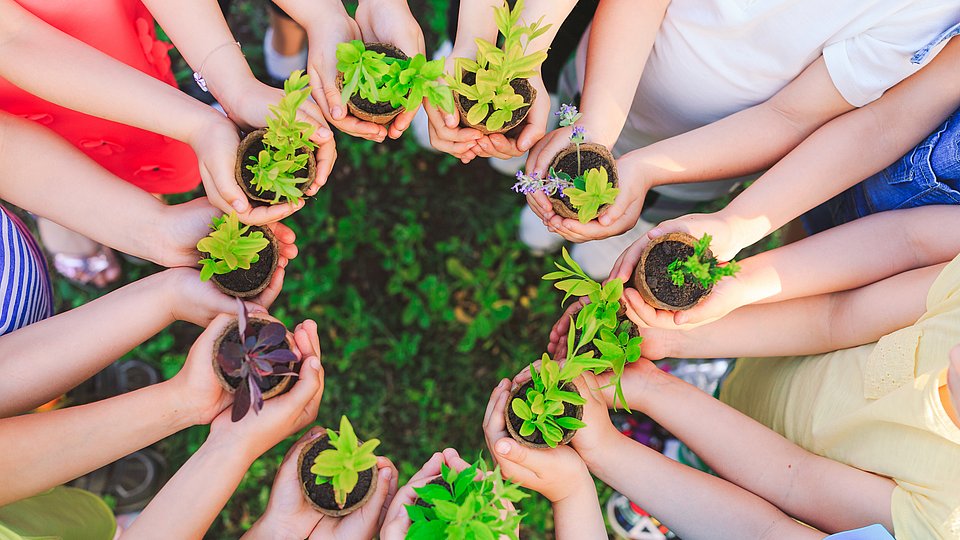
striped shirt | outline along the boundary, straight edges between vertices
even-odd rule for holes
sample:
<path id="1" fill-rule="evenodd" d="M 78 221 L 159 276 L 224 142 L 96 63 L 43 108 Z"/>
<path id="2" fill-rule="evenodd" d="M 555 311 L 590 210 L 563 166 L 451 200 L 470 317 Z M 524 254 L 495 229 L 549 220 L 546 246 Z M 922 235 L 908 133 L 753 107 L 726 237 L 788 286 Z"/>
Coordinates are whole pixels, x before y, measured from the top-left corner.
<path id="1" fill-rule="evenodd" d="M 0 307 L 0 336 L 49 317 L 53 315 L 53 297 L 50 279 L 45 259 L 37 243 L 23 222 L 0 205 L 0 296 L 2 300 Z"/>

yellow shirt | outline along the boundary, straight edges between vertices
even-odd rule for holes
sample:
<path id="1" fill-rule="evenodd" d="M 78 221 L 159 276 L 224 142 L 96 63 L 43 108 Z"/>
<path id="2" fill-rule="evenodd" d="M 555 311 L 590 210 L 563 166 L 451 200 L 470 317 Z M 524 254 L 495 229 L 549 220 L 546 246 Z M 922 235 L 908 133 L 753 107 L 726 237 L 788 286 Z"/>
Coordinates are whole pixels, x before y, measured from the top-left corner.
<path id="1" fill-rule="evenodd" d="M 741 359 L 722 388 L 721 399 L 810 451 L 858 468 L 892 478 L 897 484 L 891 502 L 894 529 L 897 539 L 960 538 L 960 429 L 950 419 L 940 399 L 939 388 L 945 384 L 949 351 L 960 342 L 960 255 L 943 270 L 928 292 L 926 313 L 913 325 L 883 337 L 876 343 L 817 356 L 776 359 Z"/>

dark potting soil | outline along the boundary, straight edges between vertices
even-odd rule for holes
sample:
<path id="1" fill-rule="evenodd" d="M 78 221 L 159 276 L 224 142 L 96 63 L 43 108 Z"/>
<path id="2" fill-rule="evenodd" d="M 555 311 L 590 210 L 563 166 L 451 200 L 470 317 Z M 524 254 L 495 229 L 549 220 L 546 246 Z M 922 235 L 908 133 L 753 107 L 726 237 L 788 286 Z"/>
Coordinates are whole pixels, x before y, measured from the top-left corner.
<path id="1" fill-rule="evenodd" d="M 250 193 L 258 194 L 261 198 L 272 200 L 277 194 L 273 191 L 268 191 L 258 192 L 258 189 L 252 184 L 254 173 L 247 168 L 247 166 L 256 163 L 256 159 L 259 154 L 264 148 L 262 137 L 252 142 L 244 153 L 241 170 L 241 179 Z M 306 166 L 294 174 L 295 178 L 307 179 L 309 176 L 309 167 Z M 256 207 L 265 206 L 269 206 L 270 203 L 256 200 L 250 200 L 251 205 Z M 309 152 L 305 149 L 300 149 L 296 154 L 303 155 Z M 285 200 L 281 197 L 281 202 Z"/>
<path id="2" fill-rule="evenodd" d="M 649 253 L 646 260 L 644 277 L 649 288 L 657 299 L 671 306 L 682 307 L 692 304 L 709 292 L 697 280 L 687 278 L 682 288 L 674 285 L 668 273 L 667 268 L 672 262 L 678 259 L 685 259 L 695 253 L 693 247 L 678 241 L 664 241 L 654 246 Z"/>
<path id="3" fill-rule="evenodd" d="M 523 422 L 513 411 L 510 403 L 507 404 L 508 420 L 518 434 Z M 545 440 L 539 430 L 535 430 L 529 437 L 522 437 L 527 441 L 536 444 L 544 444 Z M 575 417 L 577 407 L 569 403 L 564 403 L 563 417 Z M 529 381 L 521 386 L 515 397 L 522 399 L 526 397 L 527 390 L 533 387 L 533 381 Z M 572 383 L 567 383 L 562 389 L 576 393 L 578 391 Z M 572 431 L 562 428 L 564 438 Z"/>
<path id="4" fill-rule="evenodd" d="M 451 485 L 440 477 L 438 477 L 428 482 L 427 486 L 428 485 L 438 485 L 443 487 L 449 491 L 451 490 Z M 430 505 L 418 497 L 416 501 L 416 505 L 421 507 L 428 508 L 430 507 Z"/>
<path id="5" fill-rule="evenodd" d="M 224 274 L 218 274 L 213 277 L 223 286 L 238 293 L 244 293 L 258 288 L 268 277 L 276 262 L 276 255 L 273 244 L 269 243 L 259 254 L 259 260 L 251 264 L 249 269 L 245 270 L 239 268 Z M 260 226 L 251 226 L 249 232 L 264 231 Z"/>
<path id="6" fill-rule="evenodd" d="M 510 84 L 516 93 L 522 96 L 526 105 L 518 109 L 514 110 L 510 121 L 505 123 L 504 126 L 512 126 L 520 120 L 526 113 L 529 109 L 532 102 L 532 96 L 529 85 L 523 83 L 524 79 L 514 79 Z M 477 102 L 458 94 L 457 96 L 464 112 L 468 112 Z M 476 82 L 476 74 L 471 72 L 464 72 L 462 76 L 462 81 L 466 84 L 471 85 Z M 489 117 L 494 112 L 492 108 L 481 124 L 485 123 Z"/>
<path id="7" fill-rule="evenodd" d="M 374 103 L 362 97 L 357 93 L 349 99 L 353 105 L 368 113 L 376 115 L 387 114 L 392 112 L 397 109 L 391 105 L 389 101 L 379 102 Z M 371 50 L 378 53 L 382 53 L 391 58 L 402 58 L 392 49 L 378 45 L 370 44 L 366 44 L 367 50 Z"/>
<path id="8" fill-rule="evenodd" d="M 556 172 L 565 172 L 573 179 L 584 171 L 596 168 L 603 167 L 607 172 L 609 180 L 614 178 L 614 172 L 613 165 L 605 157 L 598 153 L 590 150 L 581 150 L 580 155 L 580 167 L 578 171 L 577 152 L 572 152 L 560 159 L 556 167 L 554 168 Z M 572 211 L 576 213 L 577 209 L 570 202 L 568 197 L 564 195 L 555 194 L 550 197 L 560 201 Z"/>
<path id="9" fill-rule="evenodd" d="M 336 502 L 331 481 L 321 485 L 316 485 L 316 476 L 310 470 L 315 459 L 321 452 L 332 447 L 328 438 L 324 437 L 317 442 L 305 455 L 299 472 L 301 481 L 304 485 L 311 500 L 321 507 L 334 511 L 341 509 Z M 364 497 L 371 486 L 374 470 L 369 469 L 360 472 L 356 487 L 348 494 L 344 508 L 350 507 L 356 504 Z"/>
<path id="10" fill-rule="evenodd" d="M 261 379 L 258 385 L 262 392 L 266 392 L 275 386 L 281 383 L 285 377 L 279 376 L 269 376 Z M 269 322 L 260 320 L 251 319 L 247 322 L 256 332 L 270 323 Z M 237 388 L 242 380 L 238 377 L 232 377 L 224 374 L 224 378 L 231 387 Z M 240 337 L 238 332 L 232 332 L 224 338 L 223 342 L 240 343 Z M 268 350 L 289 349 L 288 343 L 284 340 L 283 344 Z M 293 385 L 289 385 L 281 394 L 285 393 L 291 389 Z"/>

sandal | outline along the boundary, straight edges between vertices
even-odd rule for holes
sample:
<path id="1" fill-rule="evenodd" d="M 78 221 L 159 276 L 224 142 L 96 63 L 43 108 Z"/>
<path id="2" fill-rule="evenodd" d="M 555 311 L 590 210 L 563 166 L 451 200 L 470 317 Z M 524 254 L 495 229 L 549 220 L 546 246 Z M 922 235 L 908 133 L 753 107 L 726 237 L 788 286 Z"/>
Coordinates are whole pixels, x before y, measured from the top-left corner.
<path id="1" fill-rule="evenodd" d="M 70 482 L 71 486 L 89 491 L 103 497 L 111 497 L 114 501 L 113 510 L 115 514 L 124 514 L 142 510 L 163 486 L 167 465 L 162 455 L 151 448 L 144 448 Z"/>
<path id="2" fill-rule="evenodd" d="M 119 279 L 121 267 L 117 258 L 111 249 L 101 245 L 93 255 L 87 256 L 80 256 L 57 253 L 53 254 L 53 265 L 57 272 L 66 279 L 78 285 L 91 285 L 98 288 L 103 288 Z"/>

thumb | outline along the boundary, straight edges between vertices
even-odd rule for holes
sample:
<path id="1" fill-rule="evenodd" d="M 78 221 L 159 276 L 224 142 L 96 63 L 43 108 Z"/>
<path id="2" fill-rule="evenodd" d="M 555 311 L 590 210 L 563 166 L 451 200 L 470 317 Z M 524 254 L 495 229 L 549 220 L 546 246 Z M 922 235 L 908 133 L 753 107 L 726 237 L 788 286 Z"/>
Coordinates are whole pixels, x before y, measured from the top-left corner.
<path id="1" fill-rule="evenodd" d="M 285 396 L 298 403 L 307 404 L 312 400 L 322 396 L 324 384 L 324 374 L 322 365 L 318 356 L 310 355 L 303 362 L 300 370 L 298 380 L 291 391 Z"/>
<path id="2" fill-rule="evenodd" d="M 226 313 L 221 313 L 214 318 L 195 342 L 194 347 L 212 348 L 214 342 L 236 317 Z"/>
<path id="3" fill-rule="evenodd" d="M 599 223 L 604 226 L 608 226 L 620 219 L 628 208 L 631 201 L 623 189 L 621 191 L 610 206 L 598 218 Z"/>
<path id="4" fill-rule="evenodd" d="M 216 197 L 211 197 L 211 201 L 218 198 L 224 201 L 230 208 L 220 208 L 220 210 L 229 213 L 232 209 L 241 214 L 248 212 L 251 208 L 246 196 L 238 184 L 234 174 L 233 162 L 230 162 L 229 167 L 225 161 L 218 160 L 214 165 L 203 163 L 201 169 L 206 171 L 212 181 Z"/>
<path id="5" fill-rule="evenodd" d="M 520 444 L 511 438 L 505 437 L 496 442 L 495 449 L 499 458 L 502 458 L 526 469 L 536 470 L 541 458 L 539 453 L 520 445 Z"/>
<path id="6" fill-rule="evenodd" d="M 346 117 L 346 113 L 341 101 L 341 94 L 335 83 L 336 75 L 336 69 L 334 65 L 322 73 L 317 72 L 312 66 L 308 68 L 311 77 L 311 81 L 317 81 L 316 84 L 312 84 L 313 88 L 312 95 L 322 110 L 328 112 L 331 118 L 335 120 L 341 120 Z"/>

